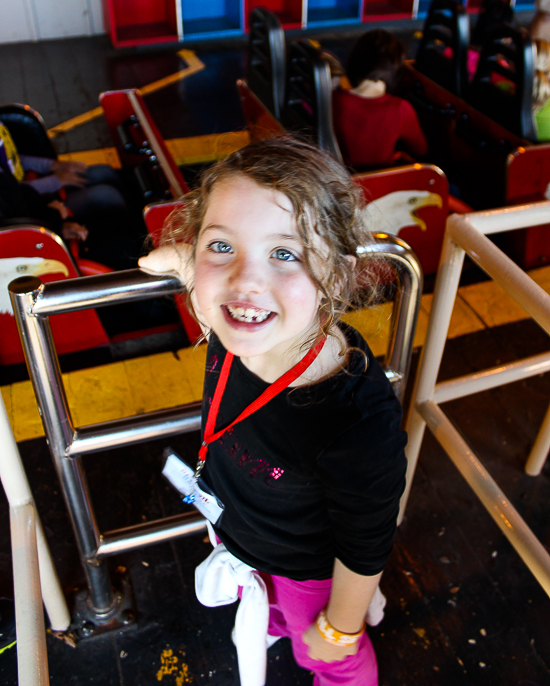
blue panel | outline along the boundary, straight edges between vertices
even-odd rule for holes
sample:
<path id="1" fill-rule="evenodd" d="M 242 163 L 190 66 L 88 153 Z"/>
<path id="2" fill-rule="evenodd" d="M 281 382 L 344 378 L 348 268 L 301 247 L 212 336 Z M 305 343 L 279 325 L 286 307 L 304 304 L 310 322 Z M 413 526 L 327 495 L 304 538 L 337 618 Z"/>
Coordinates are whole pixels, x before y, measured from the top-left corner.
<path id="1" fill-rule="evenodd" d="M 360 4 L 359 0 L 309 0 L 308 5 L 308 9 L 307 26 L 318 24 L 330 24 L 353 23 L 360 20 Z"/>
<path id="2" fill-rule="evenodd" d="M 195 22 L 199 22 L 201 26 L 200 33 L 206 32 L 216 32 L 220 30 L 242 28 L 241 13 L 241 0 L 180 0 L 182 5 L 182 17 L 184 25 L 184 35 L 189 32 L 188 22 L 195 26 Z"/>

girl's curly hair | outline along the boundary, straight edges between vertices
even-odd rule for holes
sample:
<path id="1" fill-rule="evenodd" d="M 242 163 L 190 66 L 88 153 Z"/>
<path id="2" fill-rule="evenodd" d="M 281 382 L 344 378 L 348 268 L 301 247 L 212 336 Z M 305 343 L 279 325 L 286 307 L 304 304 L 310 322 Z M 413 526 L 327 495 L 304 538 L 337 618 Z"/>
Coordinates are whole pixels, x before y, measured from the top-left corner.
<path id="1" fill-rule="evenodd" d="M 163 242 L 188 242 L 195 248 L 214 185 L 235 176 L 243 175 L 260 185 L 283 193 L 291 202 L 299 235 L 304 251 L 304 262 L 311 279 L 322 294 L 320 309 L 320 330 L 329 335 L 334 324 L 351 305 L 371 306 L 378 296 L 380 271 L 362 257 L 355 266 L 347 257 L 357 255 L 357 249 L 373 242 L 365 224 L 363 195 L 361 189 L 355 185 L 346 169 L 326 153 L 303 141 L 287 136 L 277 136 L 240 149 L 204 171 L 198 186 L 185 196 L 185 204 L 171 215 L 164 230 Z M 314 246 L 313 233 L 318 235 L 327 249 L 320 251 Z M 188 295 L 192 292 L 193 284 L 188 284 Z M 322 265 L 322 270 L 314 269 L 312 265 Z"/>

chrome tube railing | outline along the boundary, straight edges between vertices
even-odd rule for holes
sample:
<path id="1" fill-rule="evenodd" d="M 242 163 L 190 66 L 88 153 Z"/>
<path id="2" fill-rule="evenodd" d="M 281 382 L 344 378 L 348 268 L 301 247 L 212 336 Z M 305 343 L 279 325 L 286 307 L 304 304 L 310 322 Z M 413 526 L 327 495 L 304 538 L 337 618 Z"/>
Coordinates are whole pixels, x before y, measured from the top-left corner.
<path id="1" fill-rule="evenodd" d="M 200 403 L 189 405 L 99 424 L 76 428 L 73 423 L 65 392 L 48 318 L 52 314 L 90 307 L 99 307 L 123 301 L 156 297 L 182 291 L 182 284 L 176 276 L 150 275 L 140 269 L 44 284 L 34 277 L 23 277 L 12 282 L 9 287 L 15 316 L 46 434 L 75 534 L 89 589 L 89 600 L 97 622 L 110 623 L 120 604 L 120 597 L 112 589 L 104 558 L 113 554 L 191 534 L 204 528 L 206 522 L 198 512 L 140 524 L 105 533 L 99 531 L 81 462 L 82 455 L 116 447 L 200 429 Z M 380 234 L 375 244 L 362 251 L 375 254 L 391 264 L 395 271 L 399 285 L 391 322 L 392 331 L 384 367 L 401 399 L 409 367 L 414 331 L 419 308 L 422 285 L 422 275 L 417 258 L 404 242 L 392 236 Z"/>
<path id="2" fill-rule="evenodd" d="M 459 470 L 462 475 L 545 590 L 550 596 L 550 556 L 440 408 L 439 403 L 532 376 L 550 369 L 550 357 L 547 353 L 440 383 L 437 380 L 464 259 L 466 253 L 507 291 L 546 332 L 550 334 L 550 297 L 524 272 L 499 250 L 484 234 L 488 234 L 550 223 L 550 202 L 452 216 L 448 219 L 425 343 L 409 411 L 406 427 L 409 433 L 407 487 L 400 506 L 402 518 L 410 491 L 426 424 Z M 532 475 L 539 474 L 550 449 L 550 410 L 544 420 L 526 466 L 526 472 Z"/>
<path id="3" fill-rule="evenodd" d="M 408 377 L 417 320 L 420 307 L 423 283 L 423 275 L 419 261 L 412 249 L 404 241 L 390 234 L 374 233 L 375 243 L 357 250 L 359 257 L 368 254 L 378 256 L 390 264 L 395 271 L 398 282 L 390 327 L 390 340 L 383 367 L 394 388 L 397 396 L 402 403 Z"/>

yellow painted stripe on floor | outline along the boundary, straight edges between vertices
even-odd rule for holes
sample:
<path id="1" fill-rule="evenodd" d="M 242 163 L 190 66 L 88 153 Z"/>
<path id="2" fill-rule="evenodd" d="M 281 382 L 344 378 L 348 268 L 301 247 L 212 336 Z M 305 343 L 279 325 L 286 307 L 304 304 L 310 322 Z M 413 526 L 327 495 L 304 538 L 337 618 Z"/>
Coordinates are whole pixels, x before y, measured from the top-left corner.
<path id="1" fill-rule="evenodd" d="M 139 89 L 143 96 L 159 90 L 202 70 L 206 67 L 204 64 L 196 55 L 193 50 L 183 49 L 178 52 L 178 56 L 185 60 L 188 66 L 182 70 L 158 80 Z"/>
<path id="2" fill-rule="evenodd" d="M 391 316 L 393 308 L 393 303 L 385 303 L 384 305 L 369 309 L 358 310 L 348 313 L 343 316 L 343 320 L 358 330 L 367 341 L 375 356 L 382 356 L 386 353 L 388 344 L 390 329 Z"/>
<path id="3" fill-rule="evenodd" d="M 185 68 L 156 81 L 146 85 L 139 89 L 142 95 L 146 95 L 166 87 L 174 83 L 200 71 L 205 68 L 204 64 L 196 55 L 193 51 L 187 49 L 183 49 L 178 52 L 178 56 L 182 58 L 187 64 Z M 103 110 L 101 106 L 74 117 L 51 128 L 47 132 L 50 138 L 54 138 L 61 133 L 71 130 L 96 118 L 103 115 Z"/>
<path id="4" fill-rule="evenodd" d="M 202 393 L 206 346 L 186 348 L 173 353 L 163 353 L 74 372 L 63 375 L 70 409 L 76 426 L 111 420 L 198 401 Z M 488 326 L 496 326 L 527 318 L 524 311 L 510 303 L 508 296 L 491 281 L 461 288 L 454 307 L 449 334 L 449 339 L 478 331 Z M 27 381 L 0 388 L 16 440 L 21 441 L 43 436 L 43 430 L 31 383 Z M 392 307 L 390 303 L 377 308 L 350 313 L 343 318 L 360 330 L 378 357 L 386 353 Z M 424 343 L 432 296 L 423 294 L 414 346 L 419 347 Z M 530 272 L 534 280 L 550 293 L 550 267 L 544 267 Z"/>
<path id="5" fill-rule="evenodd" d="M 11 396 L 11 386 L 5 386 L 0 388 L 1 394 L 8 418 L 13 427 L 13 416 Z"/>
<path id="6" fill-rule="evenodd" d="M 461 296 L 462 288 L 459 293 L 456 299 L 451 317 L 449 328 L 448 338 L 454 338 L 479 331 L 487 327 L 476 312 Z M 430 313 L 433 300 L 433 294 L 423 294 L 421 308 L 426 314 L 426 331 L 427 329 L 427 319 Z M 423 345 L 424 337 L 420 344 Z"/>
<path id="7" fill-rule="evenodd" d="M 40 437 L 44 435 L 42 424 L 31 383 L 30 381 L 12 384 L 10 388 L 11 394 L 11 415 L 12 427 L 16 441 L 26 440 Z"/>
<path id="8" fill-rule="evenodd" d="M 521 306 L 514 301 L 512 297 L 508 295 L 504 289 L 494 281 L 488 281 L 482 283 L 466 286 L 460 289 L 460 295 L 471 307 L 489 328 L 507 324 L 527 318 L 528 316 Z"/>
<path id="9" fill-rule="evenodd" d="M 225 157 L 248 144 L 250 140 L 248 131 L 238 131 L 198 136 L 170 139 L 165 141 L 168 149 L 178 166 L 183 166 L 212 162 Z M 115 147 L 106 147 L 104 148 L 71 152 L 58 155 L 61 161 L 80 161 L 88 165 L 97 164 L 108 164 L 115 168 L 121 168 L 121 163 Z"/>
<path id="10" fill-rule="evenodd" d="M 103 422 L 194 402 L 201 401 L 206 354 L 206 346 L 202 345 L 197 348 L 186 348 L 173 353 L 162 353 L 63 374 L 63 380 L 68 402 L 74 425 L 78 427 Z M 15 437 L 17 442 L 43 436 L 44 433 L 31 382 L 27 381 L 0 388 Z"/>
<path id="11" fill-rule="evenodd" d="M 54 138 L 61 133 L 71 130 L 92 120 L 103 115 L 103 108 L 100 106 L 81 114 L 57 125 L 47 130 L 49 138 Z"/>
<path id="12" fill-rule="evenodd" d="M 83 162 L 88 165 L 103 164 L 107 164 L 114 168 L 121 168 L 121 164 L 116 147 L 110 147 L 88 150 L 59 154 L 58 157 L 61 161 L 76 161 Z"/>
<path id="13" fill-rule="evenodd" d="M 241 148 L 248 144 L 250 140 L 248 131 L 237 131 L 231 132 L 167 140 L 166 144 L 176 163 L 180 166 L 207 163 L 226 157 L 232 152 Z"/>
<path id="14" fill-rule="evenodd" d="M 206 352 L 206 346 L 200 346 L 196 349 L 192 348 L 181 349 L 175 353 L 165 353 L 124 361 L 124 366 L 132 394 L 135 413 L 138 414 L 199 401 L 202 396 L 202 390 Z"/>

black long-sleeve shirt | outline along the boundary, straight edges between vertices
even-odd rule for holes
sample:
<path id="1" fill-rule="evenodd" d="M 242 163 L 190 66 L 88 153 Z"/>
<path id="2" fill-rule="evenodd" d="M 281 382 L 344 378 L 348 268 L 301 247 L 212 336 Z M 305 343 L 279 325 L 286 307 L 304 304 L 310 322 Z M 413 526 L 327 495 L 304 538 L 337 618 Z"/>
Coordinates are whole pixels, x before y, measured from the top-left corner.
<path id="1" fill-rule="evenodd" d="M 362 337 L 352 327 L 344 327 L 350 348 L 359 348 L 365 355 L 352 351 L 346 368 L 331 378 L 311 386 L 285 390 L 256 412 L 236 425 L 209 447 L 203 478 L 226 507 L 216 532 L 231 553 L 257 570 L 298 580 L 330 578 L 336 557 L 355 573 L 372 576 L 383 570 L 392 547 L 400 496 L 404 490 L 406 463 L 404 452 L 406 434 L 400 429 L 401 408 L 385 375 Z M 229 424 L 269 386 L 235 358 L 217 417 L 216 432 Z M 203 410 L 203 428 L 226 352 L 216 336 L 212 334 L 208 349 Z"/>

